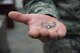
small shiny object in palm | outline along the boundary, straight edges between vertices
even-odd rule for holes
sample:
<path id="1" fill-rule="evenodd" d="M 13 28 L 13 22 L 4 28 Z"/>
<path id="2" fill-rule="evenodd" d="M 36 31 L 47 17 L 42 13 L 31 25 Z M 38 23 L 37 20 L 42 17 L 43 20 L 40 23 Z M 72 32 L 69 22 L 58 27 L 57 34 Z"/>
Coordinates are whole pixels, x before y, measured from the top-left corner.
<path id="1" fill-rule="evenodd" d="M 43 28 L 50 29 L 56 27 L 56 23 L 54 22 L 51 23 L 43 22 L 41 24 L 42 29 Z"/>

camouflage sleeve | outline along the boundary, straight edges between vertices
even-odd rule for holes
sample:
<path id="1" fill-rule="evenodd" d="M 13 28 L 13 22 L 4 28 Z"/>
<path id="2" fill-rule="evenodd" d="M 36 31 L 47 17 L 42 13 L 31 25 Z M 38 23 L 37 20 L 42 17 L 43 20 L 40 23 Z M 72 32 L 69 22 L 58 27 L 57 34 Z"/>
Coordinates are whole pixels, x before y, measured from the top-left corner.
<path id="1" fill-rule="evenodd" d="M 26 12 L 30 14 L 30 13 L 39 14 L 46 14 L 54 17 L 59 18 L 59 14 L 53 1 L 51 0 L 23 0 L 24 7 L 26 11 Z"/>

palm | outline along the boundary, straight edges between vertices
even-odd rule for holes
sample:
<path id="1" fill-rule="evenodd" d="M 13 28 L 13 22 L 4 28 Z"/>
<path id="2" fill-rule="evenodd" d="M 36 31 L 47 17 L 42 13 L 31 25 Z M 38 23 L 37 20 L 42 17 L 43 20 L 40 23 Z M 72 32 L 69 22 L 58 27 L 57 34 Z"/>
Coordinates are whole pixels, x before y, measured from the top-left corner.
<path id="1" fill-rule="evenodd" d="M 13 19 L 17 21 L 22 22 L 28 25 L 29 27 L 29 32 L 28 32 L 30 36 L 35 38 L 36 37 L 47 37 L 52 38 L 61 37 L 65 36 L 66 32 L 66 27 L 60 22 L 56 19 L 46 15 L 38 14 L 23 14 L 25 15 L 18 13 L 13 14 L 15 13 L 9 13 L 9 16 Z M 53 22 L 57 23 L 56 24 L 56 26 L 51 28 L 47 28 L 46 26 L 52 24 L 54 25 Z M 20 16 L 18 16 L 19 14 Z M 14 17 L 14 15 L 15 15 L 15 16 Z M 22 15 L 23 16 L 21 16 L 21 15 Z M 42 23 L 43 23 L 43 24 L 42 25 Z"/>

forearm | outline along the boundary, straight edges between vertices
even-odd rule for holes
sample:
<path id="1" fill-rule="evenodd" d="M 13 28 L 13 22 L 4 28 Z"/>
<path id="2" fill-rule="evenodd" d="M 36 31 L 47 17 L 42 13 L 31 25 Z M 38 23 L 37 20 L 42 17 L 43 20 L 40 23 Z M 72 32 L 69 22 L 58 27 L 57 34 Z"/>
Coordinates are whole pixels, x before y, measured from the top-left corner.
<path id="1" fill-rule="evenodd" d="M 53 1 L 49 0 L 38 0 L 40 1 L 35 0 L 31 0 L 27 1 L 29 0 L 24 0 L 24 7 L 26 11 L 26 12 L 30 14 L 30 13 L 39 14 L 45 14 L 50 15 L 54 17 L 59 18 L 59 14 Z"/>

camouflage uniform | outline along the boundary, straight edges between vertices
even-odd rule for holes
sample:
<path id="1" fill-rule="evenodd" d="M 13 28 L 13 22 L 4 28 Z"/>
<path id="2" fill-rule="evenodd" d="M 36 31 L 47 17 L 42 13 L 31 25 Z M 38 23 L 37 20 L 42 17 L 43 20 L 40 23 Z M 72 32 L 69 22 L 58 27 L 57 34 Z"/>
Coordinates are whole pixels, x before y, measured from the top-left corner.
<path id="1" fill-rule="evenodd" d="M 26 11 L 26 12 L 30 14 L 31 13 L 40 14 L 44 14 L 52 16 L 64 23 L 68 30 L 68 32 L 64 38 L 56 40 L 51 40 L 44 43 L 44 53 L 80 53 L 79 49 L 80 51 L 80 40 L 79 42 L 80 38 L 80 32 L 79 34 L 80 28 L 80 0 L 23 0 L 24 7 Z"/>

